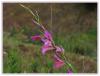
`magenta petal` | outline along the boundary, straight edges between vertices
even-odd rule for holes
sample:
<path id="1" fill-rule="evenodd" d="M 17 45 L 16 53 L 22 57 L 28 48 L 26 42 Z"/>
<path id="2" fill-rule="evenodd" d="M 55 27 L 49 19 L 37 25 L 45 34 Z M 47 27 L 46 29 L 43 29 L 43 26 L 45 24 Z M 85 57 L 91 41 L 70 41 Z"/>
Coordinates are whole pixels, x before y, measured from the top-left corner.
<path id="1" fill-rule="evenodd" d="M 43 47 L 42 45 L 42 54 L 45 55 L 45 53 L 54 49 L 52 46 L 48 46 L 44 45 Z"/>
<path id="2" fill-rule="evenodd" d="M 64 52 L 64 49 L 61 47 L 56 46 L 56 52 Z"/>
<path id="3" fill-rule="evenodd" d="M 52 46 L 52 45 L 51 41 L 47 40 L 48 41 L 45 41 L 44 45 L 48 46 Z"/>
<path id="4" fill-rule="evenodd" d="M 44 35 L 47 39 L 52 40 L 52 38 L 51 33 L 46 30 L 44 33 Z"/>
<path id="5" fill-rule="evenodd" d="M 44 38 L 41 39 L 44 44 L 44 45 L 48 46 L 52 46 L 52 42 L 50 40 L 46 39 L 42 39 Z"/>
<path id="6" fill-rule="evenodd" d="M 46 39 L 41 39 L 44 44 L 42 47 L 42 52 L 43 56 L 47 51 L 53 50 L 55 48 L 52 46 L 52 42 L 50 40 Z"/>
<path id="7" fill-rule="evenodd" d="M 35 40 L 41 40 L 41 37 L 37 35 L 38 36 L 33 36 L 30 38 L 34 41 Z"/>
<path id="8" fill-rule="evenodd" d="M 54 68 L 58 69 L 62 67 L 64 65 L 64 61 L 62 60 L 58 57 L 56 56 L 58 55 L 54 55 Z"/>
<path id="9" fill-rule="evenodd" d="M 73 73 L 71 69 L 69 69 L 68 68 L 67 73 Z"/>
<path id="10" fill-rule="evenodd" d="M 43 38 L 40 40 L 44 43 L 48 40 L 44 38 Z"/>

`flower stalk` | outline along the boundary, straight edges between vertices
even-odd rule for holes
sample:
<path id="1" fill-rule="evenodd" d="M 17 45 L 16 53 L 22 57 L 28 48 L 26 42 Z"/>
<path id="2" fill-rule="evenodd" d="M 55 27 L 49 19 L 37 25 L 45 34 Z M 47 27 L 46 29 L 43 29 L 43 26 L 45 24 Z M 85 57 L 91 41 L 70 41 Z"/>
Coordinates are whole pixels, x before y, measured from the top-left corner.
<path id="1" fill-rule="evenodd" d="M 67 64 L 65 65 L 68 66 L 73 72 L 77 72 L 76 71 L 73 67 L 67 60 L 64 54 L 64 49 L 63 48 L 56 45 L 55 45 L 54 41 L 50 32 L 48 32 L 48 31 L 41 23 L 40 25 L 40 21 L 39 16 L 37 10 L 36 12 L 36 16 L 32 11 L 32 10 L 25 6 L 21 4 L 19 4 L 19 5 L 27 10 L 31 13 L 33 17 L 32 22 L 41 28 L 43 32 L 43 36 L 33 36 L 30 38 L 34 41 L 38 41 L 36 40 L 44 42 L 43 43 L 42 50 L 41 50 L 43 55 L 44 55 L 49 51 L 53 51 L 54 53 L 54 68 L 59 69 L 57 68 L 61 68 L 63 65 Z M 64 59 L 64 61 L 62 60 L 60 56 L 61 55 L 61 53 Z"/>

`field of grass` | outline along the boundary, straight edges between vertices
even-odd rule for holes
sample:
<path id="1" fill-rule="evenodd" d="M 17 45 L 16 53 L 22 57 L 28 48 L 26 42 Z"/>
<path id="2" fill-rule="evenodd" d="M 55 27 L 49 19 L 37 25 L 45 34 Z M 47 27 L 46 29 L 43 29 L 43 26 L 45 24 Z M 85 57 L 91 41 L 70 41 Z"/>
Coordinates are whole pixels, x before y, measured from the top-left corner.
<path id="1" fill-rule="evenodd" d="M 41 53 L 41 45 L 40 43 L 32 42 L 31 39 L 24 35 L 26 34 L 19 32 L 12 34 L 12 32 L 6 33 L 8 32 L 4 32 L 4 52 L 5 50 L 6 54 L 4 54 L 4 69 L 3 69 L 5 73 L 8 72 L 14 73 L 15 72 L 29 72 L 27 73 L 33 72 L 37 72 L 42 73 L 49 72 L 54 73 L 58 72 L 62 73 L 66 72 L 66 68 L 68 67 L 63 67 L 62 69 L 56 70 L 50 67 L 54 66 L 53 65 L 53 62 L 50 60 L 49 62 L 49 56 L 43 57 Z M 96 72 L 97 68 L 96 67 L 97 62 L 96 49 L 96 31 L 94 31 L 95 29 L 94 29 L 86 34 L 79 34 L 81 33 L 75 34 L 71 34 L 69 37 L 69 35 L 63 38 L 64 37 L 54 37 L 55 42 L 56 44 L 60 44 L 64 47 L 65 51 L 66 58 L 67 58 L 69 62 L 73 64 L 79 73 L 84 72 Z M 46 61 L 46 64 L 43 63 L 44 57 Z"/>
<path id="2" fill-rule="evenodd" d="M 66 73 L 67 66 L 64 66 L 60 69 L 54 69 L 53 66 L 53 62 L 54 61 L 50 60 L 50 54 L 43 56 L 41 53 L 41 48 L 42 44 L 39 42 L 35 42 L 31 40 L 31 36 L 35 35 L 35 34 L 40 31 L 36 30 L 39 28 L 33 28 L 34 24 L 33 26 L 27 26 L 30 24 L 26 24 L 22 26 L 17 26 L 16 21 L 14 25 L 14 26 L 10 24 L 8 28 L 7 27 L 7 21 L 6 21 L 7 19 L 9 24 L 9 17 L 4 11 L 4 23 L 3 40 L 3 53 L 4 51 L 3 58 L 3 72 L 6 73 Z M 68 61 L 73 65 L 77 72 L 78 73 L 96 73 L 97 71 L 97 30 L 96 25 L 97 24 L 93 25 L 95 22 L 91 25 L 93 26 L 86 26 L 82 25 L 83 28 L 82 31 L 75 26 L 71 26 L 73 28 L 68 27 L 66 28 L 63 27 L 69 24 L 64 25 L 62 20 L 62 26 L 60 26 L 60 24 L 54 22 L 55 25 L 54 28 L 52 28 L 54 42 L 58 45 L 62 45 L 65 51 L 65 56 L 67 60 Z M 73 30 L 68 30 L 68 28 L 70 29 L 74 28 L 75 27 L 75 29 Z M 25 22 L 24 19 L 25 18 L 20 18 L 24 20 L 22 21 Z M 13 17 L 17 19 L 17 17 L 15 16 Z M 68 17 L 69 19 L 69 16 L 66 16 L 66 18 Z M 62 17 L 59 17 L 60 20 L 60 18 L 62 19 Z M 35 5 L 33 5 L 34 7 L 35 9 Z M 8 9 L 11 10 L 11 9 L 12 8 Z M 10 12 L 7 10 L 6 10 L 6 11 Z M 47 23 L 49 22 L 47 21 L 46 21 Z M 83 30 L 84 28 L 85 30 L 85 31 Z M 6 9 L 8 8 L 7 6 Z M 59 32 L 54 32 L 57 31 Z M 7 5 L 9 5 L 8 3 Z M 47 27 L 49 27 L 48 25 Z M 71 18 L 71 15 L 70 16 Z M 93 18 L 94 20 L 94 17 Z M 58 26 L 60 27 L 57 27 Z M 89 30 L 86 30 L 87 29 Z"/>

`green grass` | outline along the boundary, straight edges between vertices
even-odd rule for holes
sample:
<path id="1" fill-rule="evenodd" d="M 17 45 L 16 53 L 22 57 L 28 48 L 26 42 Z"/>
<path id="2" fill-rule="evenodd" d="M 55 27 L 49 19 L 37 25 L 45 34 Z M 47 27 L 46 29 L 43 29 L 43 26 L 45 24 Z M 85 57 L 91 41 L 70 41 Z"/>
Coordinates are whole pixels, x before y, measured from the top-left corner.
<path id="1" fill-rule="evenodd" d="M 65 35 L 65 37 L 60 37 L 58 36 L 54 37 L 54 39 L 55 43 L 59 45 L 59 44 L 63 46 L 65 49 L 65 51 L 69 52 L 76 53 L 78 54 L 79 52 L 79 54 L 93 57 L 96 57 L 97 41 L 95 40 L 97 40 L 96 33 L 96 31 L 92 31 L 91 29 L 91 31 L 84 33 L 75 33 L 71 34 L 68 36 Z"/>
<path id="2" fill-rule="evenodd" d="M 20 54 L 17 49 L 18 48 L 13 48 L 8 50 L 10 51 L 8 52 L 6 57 L 3 58 L 5 58 L 4 61 L 4 73 L 10 73 L 8 72 L 13 73 L 17 73 L 15 72 L 20 73 L 21 71 L 21 55 L 18 54 Z"/>

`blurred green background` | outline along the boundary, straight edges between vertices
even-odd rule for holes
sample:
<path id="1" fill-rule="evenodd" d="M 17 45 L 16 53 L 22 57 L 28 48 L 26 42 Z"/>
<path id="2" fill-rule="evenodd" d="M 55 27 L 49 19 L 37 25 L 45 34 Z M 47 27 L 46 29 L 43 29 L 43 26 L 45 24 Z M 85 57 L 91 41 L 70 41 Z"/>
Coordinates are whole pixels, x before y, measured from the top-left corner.
<path id="1" fill-rule="evenodd" d="M 25 3 L 22 5 L 24 5 L 30 8 L 33 12 L 38 11 L 40 18 L 41 23 L 52 33 L 53 37 L 54 40 L 57 45 L 62 45 L 65 50 L 65 55 L 67 59 L 74 67 L 77 71 L 77 73 L 97 73 L 97 3 L 50 3 Z M 55 69 L 51 66 L 53 66 L 53 63 L 50 59 L 49 61 L 50 55 L 44 57 L 41 53 L 41 48 L 42 44 L 39 42 L 32 42 L 30 38 L 32 36 L 36 34 L 40 34 L 40 30 L 37 26 L 32 23 L 32 16 L 28 11 L 23 8 L 17 3 L 3 3 L 3 72 L 6 73 L 66 73 L 66 69 L 69 67 L 65 67 L 65 66 L 60 69 Z M 51 6 L 52 8 L 52 25 L 51 22 Z M 44 62 L 45 60 L 45 64 Z"/>

